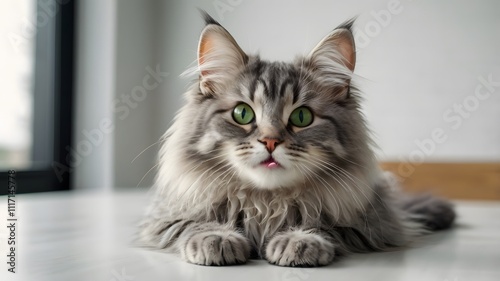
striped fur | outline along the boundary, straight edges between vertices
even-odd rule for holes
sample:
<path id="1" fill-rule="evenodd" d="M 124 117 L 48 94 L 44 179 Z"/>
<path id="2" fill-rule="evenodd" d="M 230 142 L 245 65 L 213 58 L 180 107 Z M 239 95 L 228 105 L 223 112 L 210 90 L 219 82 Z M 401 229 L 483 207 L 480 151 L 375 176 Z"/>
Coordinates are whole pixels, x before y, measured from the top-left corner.
<path id="1" fill-rule="evenodd" d="M 328 264 L 336 258 L 352 252 L 379 251 L 406 245 L 429 230 L 443 229 L 450 226 L 454 218 L 452 206 L 448 202 L 432 197 L 413 198 L 402 194 L 392 181 L 378 167 L 364 119 L 359 109 L 360 100 L 353 73 L 355 60 L 354 43 L 351 31 L 352 21 L 345 23 L 331 33 L 307 56 L 297 58 L 293 63 L 269 62 L 243 52 L 229 33 L 207 15 L 207 24 L 200 40 L 198 66 L 199 81 L 186 93 L 187 103 L 179 112 L 172 127 L 166 133 L 161 151 L 153 201 L 141 226 L 140 239 L 145 245 L 179 253 L 184 260 L 195 264 L 220 265 L 243 263 L 250 257 L 265 258 L 271 263 L 283 266 L 316 266 Z M 307 128 L 297 128 L 290 123 L 289 115 L 300 106 L 305 106 L 313 112 L 314 120 Z M 255 111 L 255 120 L 247 125 L 239 125 L 232 117 L 233 108 L 243 101 Z M 280 169 L 268 169 L 259 164 L 271 156 L 281 164 Z M 262 143 L 263 138 L 278 140 L 276 148 L 271 154 Z"/>

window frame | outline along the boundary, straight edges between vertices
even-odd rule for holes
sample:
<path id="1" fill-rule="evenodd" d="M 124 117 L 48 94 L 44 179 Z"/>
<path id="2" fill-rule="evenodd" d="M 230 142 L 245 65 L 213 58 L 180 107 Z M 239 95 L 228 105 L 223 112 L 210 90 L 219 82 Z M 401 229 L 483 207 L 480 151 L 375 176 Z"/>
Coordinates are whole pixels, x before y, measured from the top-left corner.
<path id="1" fill-rule="evenodd" d="M 67 147 L 71 147 L 72 141 L 74 86 L 75 38 L 76 0 L 54 0 L 57 8 L 53 14 L 44 9 L 43 1 L 37 0 L 37 13 L 44 13 L 47 19 L 46 23 L 37 25 L 35 56 L 34 80 L 33 133 L 33 143 L 32 154 L 33 164 L 28 168 L 16 171 L 16 193 L 25 193 L 67 190 L 71 189 L 71 173 Z M 0 189 L 0 195 L 8 194 L 8 171 L 0 171 L 0 181 L 5 187 Z M 65 171 L 60 170 L 61 166 L 69 169 Z"/>

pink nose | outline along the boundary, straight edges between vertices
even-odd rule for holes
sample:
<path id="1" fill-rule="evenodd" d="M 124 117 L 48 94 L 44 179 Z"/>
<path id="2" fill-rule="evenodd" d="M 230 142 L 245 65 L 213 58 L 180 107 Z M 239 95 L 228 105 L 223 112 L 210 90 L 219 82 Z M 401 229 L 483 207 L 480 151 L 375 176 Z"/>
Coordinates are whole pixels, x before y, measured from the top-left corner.
<path id="1" fill-rule="evenodd" d="M 260 140 L 258 140 L 258 141 L 266 146 L 267 149 L 269 153 L 271 153 L 275 150 L 276 146 L 278 146 L 281 142 L 280 140 L 272 138 L 264 138 Z"/>

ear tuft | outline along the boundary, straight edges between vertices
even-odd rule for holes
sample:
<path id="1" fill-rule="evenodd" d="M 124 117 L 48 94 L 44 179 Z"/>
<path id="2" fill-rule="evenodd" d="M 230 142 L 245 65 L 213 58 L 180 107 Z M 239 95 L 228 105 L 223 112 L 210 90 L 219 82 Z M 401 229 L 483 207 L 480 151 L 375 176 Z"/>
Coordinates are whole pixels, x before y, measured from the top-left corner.
<path id="1" fill-rule="evenodd" d="M 334 29 L 345 29 L 349 30 L 352 34 L 352 28 L 357 18 L 358 17 L 354 17 L 346 21 L 341 24 L 336 28 Z"/>
<path id="2" fill-rule="evenodd" d="M 355 67 L 356 59 L 355 44 L 354 37 L 352 33 L 352 26 L 355 20 L 354 18 L 342 24 L 321 40 L 318 44 L 308 56 L 314 68 L 322 73 L 326 77 L 331 77 L 334 82 L 341 82 L 349 84 L 350 78 Z M 344 76 L 340 80 L 339 76 Z"/>
<path id="3" fill-rule="evenodd" d="M 217 22 L 206 13 L 203 12 L 207 25 L 201 33 L 198 49 L 198 66 L 200 73 L 200 88 L 203 94 L 214 94 L 223 92 L 229 81 L 238 73 L 239 73 L 248 60 L 247 55 L 243 52 L 229 32 L 225 29 Z"/>
<path id="4" fill-rule="evenodd" d="M 214 19 L 213 18 L 212 16 L 205 11 L 201 9 L 198 9 L 200 13 L 204 19 L 205 21 L 205 25 L 213 24 L 221 26 L 221 24 Z"/>

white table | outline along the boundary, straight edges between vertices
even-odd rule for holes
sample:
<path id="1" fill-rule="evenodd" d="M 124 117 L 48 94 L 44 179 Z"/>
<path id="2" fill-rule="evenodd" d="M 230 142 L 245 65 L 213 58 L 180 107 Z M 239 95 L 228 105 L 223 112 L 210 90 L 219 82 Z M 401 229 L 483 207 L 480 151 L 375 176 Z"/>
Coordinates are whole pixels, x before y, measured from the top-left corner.
<path id="1" fill-rule="evenodd" d="M 7 272 L 7 234 L 7 198 L 0 195 L 0 243 L 1 263 L 0 280 L 90 280 L 113 281 L 176 280 L 201 280 L 234 281 L 253 280 L 396 280 L 441 281 L 500 280 L 500 202 L 457 202 L 458 218 L 457 225 L 453 230 L 434 234 L 408 249 L 394 252 L 353 255 L 329 266 L 320 268 L 284 268 L 271 265 L 261 260 L 253 260 L 242 266 L 210 267 L 187 264 L 174 255 L 134 248 L 130 243 L 138 221 L 146 203 L 146 192 L 141 190 L 110 193 L 73 192 L 58 192 L 17 196 L 17 239 L 16 274 Z"/>

